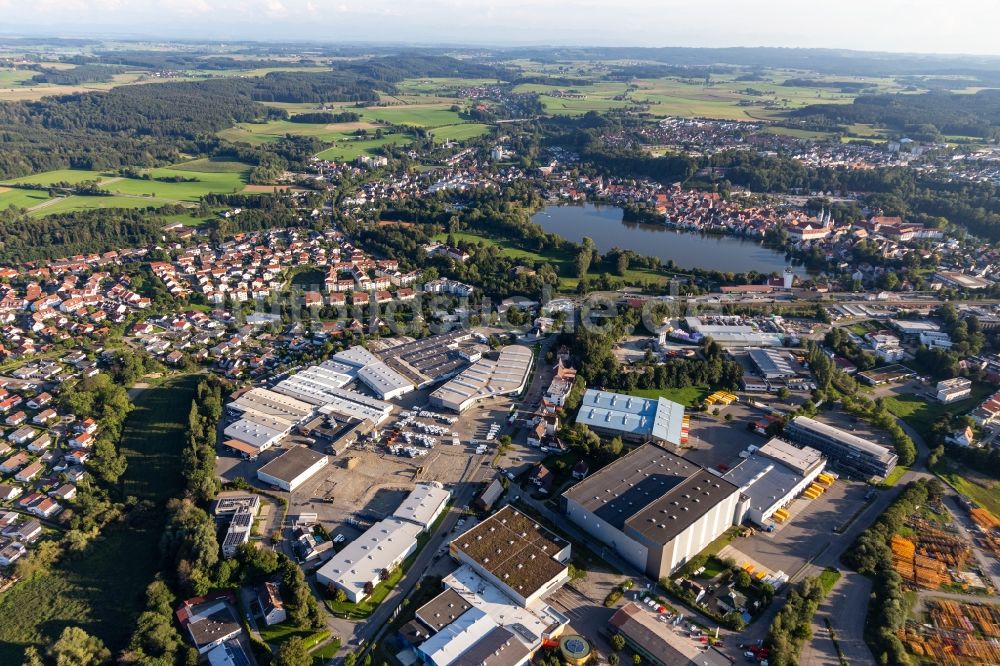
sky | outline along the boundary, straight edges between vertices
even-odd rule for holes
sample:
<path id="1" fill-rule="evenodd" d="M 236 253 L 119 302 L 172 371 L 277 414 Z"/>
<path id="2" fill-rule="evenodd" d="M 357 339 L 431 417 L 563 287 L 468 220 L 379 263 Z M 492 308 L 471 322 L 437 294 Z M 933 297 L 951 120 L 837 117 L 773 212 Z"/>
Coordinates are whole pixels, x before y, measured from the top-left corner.
<path id="1" fill-rule="evenodd" d="M 999 55 L 1000 2 L 996 0 L 843 0 L 820 2 L 806 0 L 19 0 L 0 0 L 0 32 L 9 35 L 80 37 L 86 36 L 229 40 L 287 40 L 435 44 L 629 46 L 685 46 L 700 47 L 749 46 L 813 47 L 902 52 Z"/>

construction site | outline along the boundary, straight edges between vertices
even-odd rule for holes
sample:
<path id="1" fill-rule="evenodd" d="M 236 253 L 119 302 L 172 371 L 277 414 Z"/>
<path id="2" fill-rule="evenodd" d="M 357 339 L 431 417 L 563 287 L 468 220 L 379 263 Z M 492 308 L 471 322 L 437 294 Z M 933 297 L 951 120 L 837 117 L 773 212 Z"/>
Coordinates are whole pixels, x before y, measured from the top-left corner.
<path id="1" fill-rule="evenodd" d="M 1000 607 L 990 605 L 969 603 L 941 599 L 927 600 L 927 622 L 908 621 L 898 635 L 910 652 L 922 661 L 947 666 L 963 666 L 971 664 L 1000 664 Z"/>

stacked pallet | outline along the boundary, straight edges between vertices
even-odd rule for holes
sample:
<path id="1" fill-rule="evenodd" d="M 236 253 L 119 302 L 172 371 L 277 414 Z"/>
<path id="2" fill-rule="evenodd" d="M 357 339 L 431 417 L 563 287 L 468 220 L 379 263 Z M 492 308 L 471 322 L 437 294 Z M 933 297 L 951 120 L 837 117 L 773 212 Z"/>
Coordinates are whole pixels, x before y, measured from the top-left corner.
<path id="1" fill-rule="evenodd" d="M 977 507 L 970 510 L 970 516 L 974 522 L 986 531 L 991 531 L 1000 528 L 1000 520 L 987 510 Z"/>

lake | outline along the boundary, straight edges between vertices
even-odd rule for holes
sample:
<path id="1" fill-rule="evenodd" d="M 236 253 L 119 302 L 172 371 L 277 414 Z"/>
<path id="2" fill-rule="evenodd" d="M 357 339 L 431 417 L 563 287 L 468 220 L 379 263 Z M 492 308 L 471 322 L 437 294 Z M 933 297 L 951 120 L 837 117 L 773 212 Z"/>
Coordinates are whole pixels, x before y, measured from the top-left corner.
<path id="1" fill-rule="evenodd" d="M 765 247 L 758 241 L 733 236 L 707 235 L 675 230 L 665 226 L 624 222 L 622 209 L 612 206 L 600 206 L 589 203 L 582 205 L 550 205 L 531 218 L 547 232 L 556 234 L 570 241 L 581 242 L 584 237 L 590 237 L 602 254 L 615 247 L 630 250 L 642 255 L 659 257 L 664 263 L 671 259 L 678 268 L 698 268 L 737 273 L 756 271 L 761 273 L 782 272 L 789 264 L 782 252 Z M 791 267 L 800 278 L 809 274 L 802 265 Z"/>

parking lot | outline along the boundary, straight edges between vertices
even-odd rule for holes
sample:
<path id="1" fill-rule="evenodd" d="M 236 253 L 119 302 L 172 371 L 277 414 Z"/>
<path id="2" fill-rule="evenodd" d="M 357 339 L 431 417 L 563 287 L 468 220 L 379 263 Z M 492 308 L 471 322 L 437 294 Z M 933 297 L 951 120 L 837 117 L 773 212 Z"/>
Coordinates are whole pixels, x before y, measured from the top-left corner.
<path id="1" fill-rule="evenodd" d="M 711 469 L 720 469 L 720 464 L 730 468 L 739 462 L 739 453 L 751 445 L 761 446 L 768 439 L 749 430 L 747 424 L 760 418 L 763 412 L 740 403 L 734 403 L 721 409 L 719 417 L 690 411 L 691 416 L 688 445 L 692 447 L 684 453 L 685 457 L 704 467 Z M 723 419 L 727 413 L 733 416 L 729 422 Z"/>
<path id="2" fill-rule="evenodd" d="M 836 540 L 843 537 L 834 530 L 843 526 L 854 517 L 856 513 L 866 505 L 865 497 L 872 488 L 866 484 L 854 481 L 837 480 L 832 487 L 815 500 L 805 500 L 800 510 L 797 506 L 787 524 L 772 533 L 760 532 L 748 538 L 739 539 L 731 544 L 734 548 L 775 571 L 780 570 L 791 576 L 810 560 L 816 557 Z"/>

